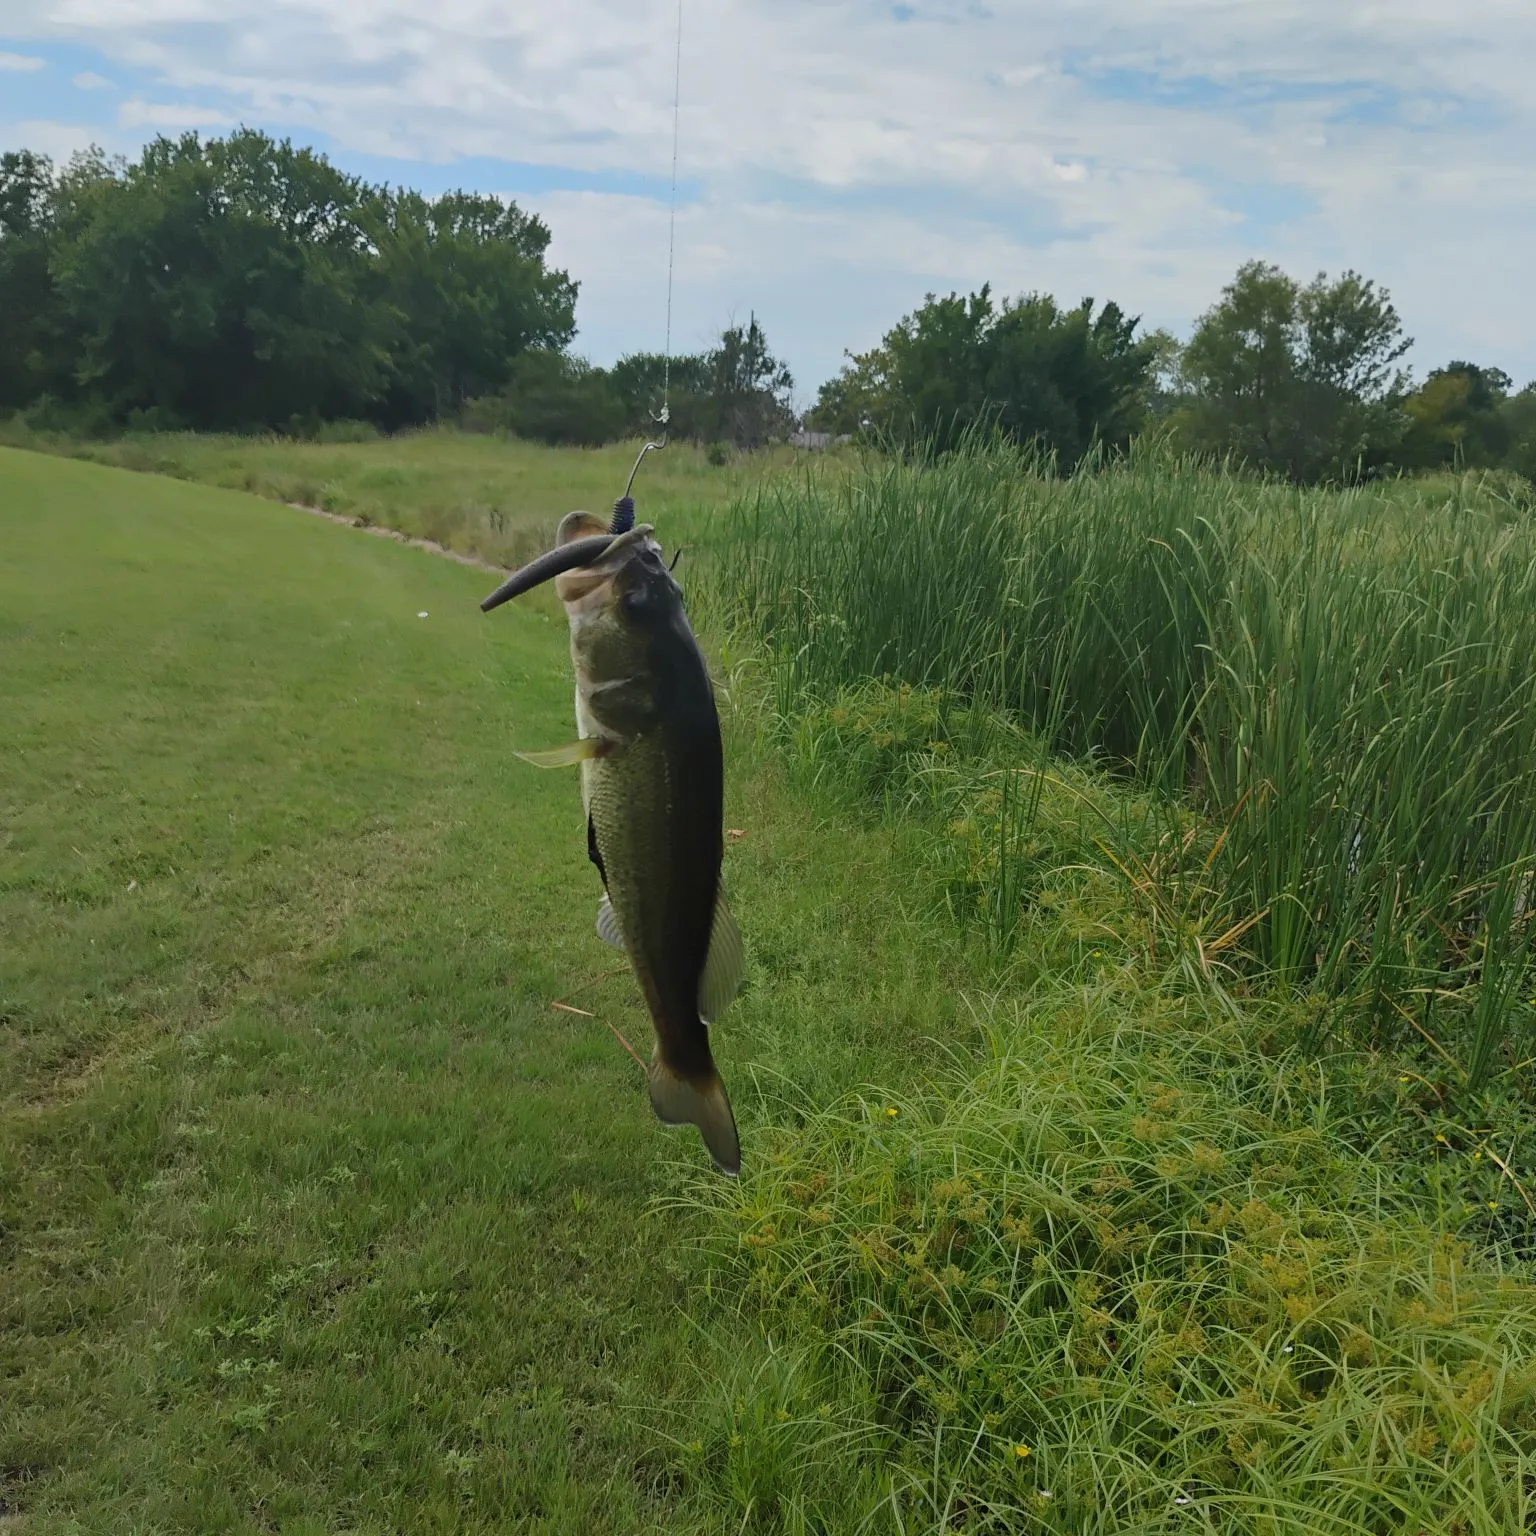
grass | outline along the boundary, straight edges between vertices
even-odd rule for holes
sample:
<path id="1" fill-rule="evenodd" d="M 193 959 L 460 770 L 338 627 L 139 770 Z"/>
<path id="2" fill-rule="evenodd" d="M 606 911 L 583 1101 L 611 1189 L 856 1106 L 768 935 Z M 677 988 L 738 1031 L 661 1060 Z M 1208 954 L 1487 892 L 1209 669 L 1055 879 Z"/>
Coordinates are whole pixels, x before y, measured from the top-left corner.
<path id="1" fill-rule="evenodd" d="M 250 497 L 0 449 L 0 932 L 0 1334 L 0 1516 L 42 1532 L 712 1531 L 715 1513 L 656 1405 L 681 1411 L 720 1363 L 772 1354 L 750 1327 L 701 1336 L 700 1221 L 647 1215 L 701 1152 L 655 1124 L 633 1070 L 600 1021 L 646 1039 L 639 997 L 590 928 L 596 897 L 572 778 L 528 769 L 511 750 L 566 741 L 572 729 L 564 622 L 548 596 L 484 618 L 484 575 Z M 836 1094 L 931 1029 L 966 1034 L 946 937 L 913 920 L 849 929 L 845 912 L 887 877 L 888 835 L 838 827 L 796 801 L 728 708 L 732 900 L 751 936 L 752 980 L 717 1045 L 752 1164 L 765 1123 L 753 1076 L 793 1061 Z M 562 997 L 601 1018 L 551 1010 Z"/>
<path id="2" fill-rule="evenodd" d="M 630 1066 L 597 1020 L 550 1009 L 562 997 L 644 1039 L 639 1001 L 591 930 L 594 896 L 569 777 L 527 770 L 509 751 L 568 739 L 570 700 L 563 626 L 548 596 L 483 619 L 484 576 L 245 496 L 0 450 L 0 809 L 0 1332 L 0 1514 L 30 1536 L 102 1531 L 980 1532 L 990 1530 L 1521 1531 L 1531 1524 L 1536 1307 L 1521 1121 L 1452 1115 L 1441 1086 L 1382 1058 L 1316 1059 L 1304 1004 L 1166 964 L 1165 925 L 1105 853 L 1157 857 L 1162 802 L 941 690 L 854 685 L 771 709 L 776 671 L 726 649 L 728 882 L 749 945 L 750 983 L 719 1036 L 748 1158 L 739 1186 L 705 1176 L 697 1146 L 654 1125 Z"/>
<path id="3" fill-rule="evenodd" d="M 700 1477 L 743 1530 L 870 1532 L 1155 1530 L 1523 1532 L 1536 1512 L 1536 1338 L 1536 1210 L 1530 1106 L 1508 1091 L 1473 1102 L 1389 1056 L 1317 1057 L 1309 1007 L 1170 962 L 1165 918 L 1136 899 L 1115 858 L 1159 837 L 1163 821 L 1110 774 L 1048 759 L 1030 739 L 924 690 L 864 684 L 773 728 L 794 781 L 848 815 L 902 829 L 902 902 L 935 923 L 995 939 L 989 904 L 1012 889 L 1011 944 L 972 954 L 969 1002 L 982 1038 L 930 1045 L 917 1071 L 893 1061 L 841 1101 L 792 1068 L 772 1083 L 768 1166 L 736 1188 L 692 1180 L 680 1204 L 712 1217 L 713 1291 L 779 1342 L 771 1367 L 756 1357 L 727 1376 L 691 1422 Z"/>
<path id="4" fill-rule="evenodd" d="M 1019 723 L 1047 752 L 1082 755 L 1151 786 L 1168 809 L 1163 836 L 1123 867 L 1139 899 L 1183 916 L 1214 939 L 1237 934 L 1226 956 L 1277 984 L 1344 1000 L 1355 1039 L 1435 1038 L 1473 1089 L 1520 1062 L 1528 1041 L 1536 803 L 1536 531 L 1527 511 L 1470 481 L 1405 482 L 1338 494 L 1257 485 L 1147 450 L 1126 463 L 1057 481 L 1011 451 L 979 445 L 932 465 L 889 463 L 777 479 L 731 510 L 721 544 L 731 602 L 774 652 L 778 714 L 790 719 L 871 678 L 889 677 Z"/>
<path id="5" fill-rule="evenodd" d="M 656 1143 L 617 1051 L 584 1021 L 550 1014 L 548 1001 L 603 964 L 590 942 L 569 786 L 516 774 L 508 744 L 569 732 L 562 638 L 545 613 L 479 623 L 474 574 L 253 501 L 16 453 L 4 453 L 4 760 L 3 1216 L 5 1389 L 0 1435 L 0 1500 L 34 1512 L 27 1530 L 502 1529 L 486 1510 L 560 1529 L 635 1529 L 655 1495 L 609 1427 L 628 1377 L 666 1381 L 640 1321 L 666 1245 L 639 1223 Z"/>
<path id="6" fill-rule="evenodd" d="M 1349 1152 L 1326 1073 L 1299 1059 L 1266 1059 L 1217 1011 L 1186 998 L 1157 997 L 1126 973 L 989 1008 L 990 1046 L 978 1055 L 957 1051 L 926 1084 L 822 1105 L 787 1102 L 767 1169 L 739 1189 L 695 1183 L 687 1208 L 712 1211 L 718 1283 L 785 1341 L 775 1403 L 730 1382 L 697 1449 L 732 1513 L 757 1514 L 743 1529 L 879 1533 L 963 1531 L 1524 1532 L 1536 1516 L 1536 1291 L 1515 1269 L 1501 1274 L 1387 1179 L 1374 1159 Z M 778 1429 L 779 1456 L 764 1454 L 765 1426 Z"/>
<path id="7" fill-rule="evenodd" d="M 132 434 L 102 442 L 34 432 L 13 423 L 0 426 L 0 443 L 86 458 L 94 462 L 247 492 L 277 501 L 311 507 L 432 541 L 510 567 L 540 551 L 558 517 L 575 506 L 605 513 L 622 492 L 641 442 L 591 449 L 557 448 L 444 428 L 380 438 L 330 442 L 181 433 Z M 776 457 L 771 454 L 716 467 L 695 444 L 679 443 L 649 457 L 635 488 L 642 516 L 676 530 L 679 516 L 726 500 Z"/>

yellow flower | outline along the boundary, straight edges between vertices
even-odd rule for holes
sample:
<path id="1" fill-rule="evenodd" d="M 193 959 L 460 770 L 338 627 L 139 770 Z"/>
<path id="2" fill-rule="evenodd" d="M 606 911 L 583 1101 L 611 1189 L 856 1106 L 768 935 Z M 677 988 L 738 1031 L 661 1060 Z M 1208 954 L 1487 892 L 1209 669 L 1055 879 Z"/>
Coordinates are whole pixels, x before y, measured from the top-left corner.
<path id="1" fill-rule="evenodd" d="M 1022 1443 L 1014 1445 L 1014 1454 L 1016 1458 L 1021 1460 L 1028 1457 L 1032 1454 L 1031 1448 L 1027 1445 Z"/>
<path id="2" fill-rule="evenodd" d="M 888 1118 L 896 1118 L 900 1112 L 896 1107 L 892 1106 L 891 1107 L 887 1107 L 885 1113 Z"/>

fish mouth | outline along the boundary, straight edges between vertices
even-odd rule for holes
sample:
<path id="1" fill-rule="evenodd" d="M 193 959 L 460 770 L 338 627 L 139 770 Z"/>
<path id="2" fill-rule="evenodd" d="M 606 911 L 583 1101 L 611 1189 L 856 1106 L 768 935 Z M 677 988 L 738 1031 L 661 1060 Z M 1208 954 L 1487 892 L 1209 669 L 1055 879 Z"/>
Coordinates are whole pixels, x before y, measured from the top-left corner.
<path id="1" fill-rule="evenodd" d="M 572 540 L 538 557 L 516 571 L 480 604 L 481 611 L 488 612 L 559 575 L 579 568 L 614 563 L 609 557 L 627 556 L 630 551 L 648 539 L 653 531 L 652 525 L 640 524 L 622 534 L 595 534 Z"/>

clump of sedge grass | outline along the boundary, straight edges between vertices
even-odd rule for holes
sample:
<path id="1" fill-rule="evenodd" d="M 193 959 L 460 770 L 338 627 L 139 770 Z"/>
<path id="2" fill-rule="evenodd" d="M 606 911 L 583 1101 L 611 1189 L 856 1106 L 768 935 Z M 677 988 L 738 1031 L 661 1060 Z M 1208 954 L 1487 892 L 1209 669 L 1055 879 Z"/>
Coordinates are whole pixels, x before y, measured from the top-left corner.
<path id="1" fill-rule="evenodd" d="M 716 1281 L 793 1346 L 725 1381 L 688 1449 L 701 1483 L 737 1529 L 902 1532 L 1209 1530 L 1272 1532 L 1523 1531 L 1536 1515 L 1536 1285 L 1423 1222 L 1419 1206 L 1336 1134 L 1320 1069 L 1256 1056 L 1224 1017 L 1191 996 L 1127 999 L 1124 978 L 1057 991 L 996 1021 L 984 1060 L 947 1063 L 930 1084 L 902 1094 L 872 1090 L 822 1110 L 791 1104 L 767 1150 L 740 1185 L 699 1178 L 682 1198 L 713 1216 Z"/>

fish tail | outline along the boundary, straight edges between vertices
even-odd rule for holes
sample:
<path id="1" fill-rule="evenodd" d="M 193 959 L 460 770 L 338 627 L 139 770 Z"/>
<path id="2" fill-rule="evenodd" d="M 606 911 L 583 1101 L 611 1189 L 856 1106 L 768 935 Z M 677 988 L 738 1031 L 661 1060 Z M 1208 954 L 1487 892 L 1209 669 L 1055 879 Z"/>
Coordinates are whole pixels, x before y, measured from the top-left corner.
<path id="1" fill-rule="evenodd" d="M 706 1079 L 687 1079 L 658 1056 L 649 1063 L 648 1082 L 650 1102 L 658 1120 L 667 1125 L 690 1123 L 698 1126 L 711 1158 L 718 1170 L 733 1177 L 739 1175 L 741 1160 L 740 1145 L 730 1104 L 723 1084 L 717 1072 L 711 1070 Z"/>

